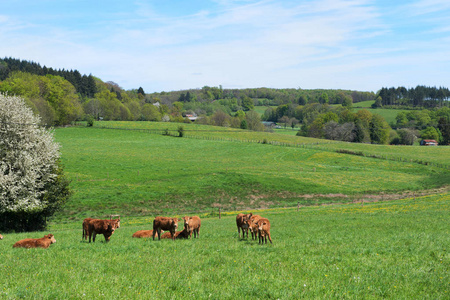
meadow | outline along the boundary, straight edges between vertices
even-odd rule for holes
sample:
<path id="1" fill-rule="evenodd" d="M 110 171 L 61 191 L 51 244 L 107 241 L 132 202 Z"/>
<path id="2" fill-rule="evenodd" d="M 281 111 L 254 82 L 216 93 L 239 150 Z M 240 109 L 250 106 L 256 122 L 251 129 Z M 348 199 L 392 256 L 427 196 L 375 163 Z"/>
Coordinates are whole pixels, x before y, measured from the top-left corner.
<path id="1" fill-rule="evenodd" d="M 77 127 L 56 129 L 56 140 L 62 145 L 62 162 L 75 194 L 55 218 L 60 221 L 79 221 L 87 217 L 102 217 L 112 213 L 127 216 L 139 216 L 195 212 L 217 214 L 219 207 L 224 211 L 261 208 L 288 207 L 342 202 L 354 202 L 374 195 L 380 197 L 412 191 L 418 192 L 444 186 L 450 182 L 448 169 L 406 161 L 379 159 L 336 152 L 330 147 L 345 147 L 348 143 L 331 143 L 314 139 L 267 133 L 255 133 L 212 127 L 201 127 L 185 124 L 186 134 L 183 138 L 162 135 L 158 130 L 168 126 L 180 126 L 176 124 L 145 122 L 97 122 L 111 127 L 122 126 L 122 129 L 110 129 Z M 417 151 L 416 156 L 431 159 L 432 155 L 418 151 L 418 147 L 396 147 L 389 155 L 407 155 L 412 151 Z M 301 147 L 282 146 L 285 140 L 302 143 Z M 432 149 L 428 147 L 431 151 L 435 149 L 448 152 L 448 148 L 436 147 Z M 265 144 L 260 142 L 263 138 L 276 144 Z M 436 159 L 445 152 L 436 152 Z M 377 149 L 368 147 L 367 152 Z"/>
<path id="2" fill-rule="evenodd" d="M 238 238 L 235 222 L 236 211 L 223 214 L 221 219 L 203 217 L 200 238 L 188 240 L 167 240 L 135 239 L 131 237 L 136 230 L 151 228 L 152 217 L 122 218 L 121 227 L 116 230 L 109 243 L 104 243 L 101 235 L 95 243 L 81 242 L 81 222 L 63 223 L 52 223 L 48 231 L 54 234 L 57 242 L 48 249 L 16 249 L 11 246 L 18 240 L 29 237 L 41 237 L 48 232 L 7 234 L 0 244 L 0 299 L 183 299 L 187 298 L 208 299 L 392 299 L 449 299 L 449 254 L 450 236 L 448 228 L 450 193 L 434 195 L 385 202 L 302 207 L 299 211 L 281 208 L 258 211 L 253 211 L 271 220 L 273 244 L 259 245 L 255 240 Z"/>

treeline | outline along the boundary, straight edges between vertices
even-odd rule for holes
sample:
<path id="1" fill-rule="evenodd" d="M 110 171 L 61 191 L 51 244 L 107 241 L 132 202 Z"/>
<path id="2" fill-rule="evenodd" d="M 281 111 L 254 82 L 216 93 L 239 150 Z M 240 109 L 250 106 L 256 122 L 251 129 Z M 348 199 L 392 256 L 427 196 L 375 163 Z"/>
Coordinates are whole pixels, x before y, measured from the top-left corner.
<path id="1" fill-rule="evenodd" d="M 142 87 L 126 91 L 114 82 L 104 82 L 91 75 L 82 75 L 76 70 L 55 70 L 35 63 L 10 58 L 0 59 L 0 92 L 19 95 L 23 97 L 36 114 L 40 115 L 43 124 L 58 126 L 69 124 L 78 120 L 88 120 L 90 125 L 95 120 L 152 121 L 191 122 L 193 118 L 198 123 L 255 130 L 268 130 L 260 121 L 280 123 L 293 128 L 300 124 L 299 134 L 307 136 L 355 142 L 380 143 L 392 143 L 397 135 L 385 121 L 367 111 L 351 113 L 352 104 L 362 101 L 374 100 L 380 106 L 384 106 L 383 101 L 392 90 L 382 89 L 379 93 L 342 90 L 273 89 L 269 88 L 227 89 L 205 86 L 199 89 L 146 94 Z M 436 108 L 432 107 L 428 110 L 415 111 L 405 114 L 399 114 L 396 124 L 390 124 L 397 127 L 416 127 L 404 129 L 411 131 L 415 138 L 433 136 L 442 143 L 448 144 L 450 131 L 444 126 L 448 126 L 450 115 L 448 107 Z M 444 88 L 435 89 L 433 94 L 433 88 L 417 88 L 409 90 L 396 89 L 395 100 L 389 100 L 390 105 L 398 105 L 402 102 L 398 99 L 405 99 L 421 90 L 424 97 L 422 102 L 416 100 L 417 107 L 422 104 L 443 106 L 448 103 L 448 89 Z M 254 110 L 256 106 L 266 106 L 267 108 L 261 117 Z M 433 134 L 426 134 L 418 131 L 429 130 L 428 126 L 434 129 Z M 398 139 L 398 143 L 411 143 L 405 139 Z"/>
<path id="2" fill-rule="evenodd" d="M 69 70 L 48 68 L 45 66 L 41 67 L 39 63 L 32 62 L 11 58 L 0 59 L 0 81 L 7 79 L 12 73 L 18 71 L 43 76 L 48 75 L 59 76 L 70 82 L 74 87 L 77 93 L 78 93 L 83 97 L 93 97 L 97 90 L 94 77 L 91 75 L 83 75 L 77 70 Z"/>
<path id="3" fill-rule="evenodd" d="M 218 100 L 222 100 L 222 104 L 230 107 L 233 112 L 241 109 L 245 110 L 250 107 L 255 106 L 277 106 L 283 104 L 295 104 L 304 105 L 310 103 L 322 103 L 334 104 L 355 103 L 363 101 L 375 100 L 376 95 L 372 92 L 366 92 L 346 90 L 336 90 L 316 89 L 312 90 L 302 89 L 283 89 L 261 88 L 233 89 L 224 89 L 220 86 L 216 87 L 205 86 L 200 89 L 194 89 L 179 91 L 155 93 L 151 94 L 151 98 L 156 98 L 167 104 L 177 102 L 181 102 L 185 103 L 192 102 L 209 102 Z"/>
<path id="4" fill-rule="evenodd" d="M 378 93 L 379 97 L 374 104 L 373 107 L 400 106 L 413 107 L 417 108 L 421 107 L 426 108 L 431 108 L 449 106 L 450 90 L 445 87 L 430 87 L 418 85 L 417 87 L 408 89 L 404 87 L 390 88 L 383 87 Z"/>

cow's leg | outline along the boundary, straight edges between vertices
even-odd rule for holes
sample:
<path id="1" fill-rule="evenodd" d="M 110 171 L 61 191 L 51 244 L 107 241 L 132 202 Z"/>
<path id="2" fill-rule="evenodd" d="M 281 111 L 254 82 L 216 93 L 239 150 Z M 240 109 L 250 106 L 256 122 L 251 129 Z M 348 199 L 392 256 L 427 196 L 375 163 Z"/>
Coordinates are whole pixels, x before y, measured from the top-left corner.
<path id="1" fill-rule="evenodd" d="M 268 236 L 270 243 L 273 244 L 271 238 L 270 233 L 269 232 Z"/>
<path id="2" fill-rule="evenodd" d="M 93 236 L 93 242 L 95 242 L 96 234 L 97 234 L 95 230 L 94 229 Z"/>
<path id="3" fill-rule="evenodd" d="M 238 225 L 237 229 L 238 227 L 238 236 L 240 239 L 240 227 Z"/>
<path id="4" fill-rule="evenodd" d="M 175 240 L 175 230 L 171 229 L 170 234 L 171 232 L 171 236 L 172 238 L 174 242 Z"/>
<path id="5" fill-rule="evenodd" d="M 89 243 L 91 243 L 92 232 L 90 230 L 89 233 Z"/>
<path id="6" fill-rule="evenodd" d="M 161 228 L 158 228 L 157 230 L 158 236 L 158 240 L 162 239 L 161 238 Z"/>

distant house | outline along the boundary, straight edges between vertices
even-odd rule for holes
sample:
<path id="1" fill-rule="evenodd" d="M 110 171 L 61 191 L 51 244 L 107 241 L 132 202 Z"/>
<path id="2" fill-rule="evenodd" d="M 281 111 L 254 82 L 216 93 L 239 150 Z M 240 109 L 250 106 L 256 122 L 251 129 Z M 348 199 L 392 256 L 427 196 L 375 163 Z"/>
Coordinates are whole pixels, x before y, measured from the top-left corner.
<path id="1" fill-rule="evenodd" d="M 266 121 L 262 121 L 262 124 L 269 128 L 274 128 L 276 125 L 274 122 Z"/>
<path id="2" fill-rule="evenodd" d="M 437 146 L 438 144 L 439 143 L 435 140 L 425 139 L 426 140 L 422 140 L 420 143 L 420 145 L 425 146 Z"/>
<path id="3" fill-rule="evenodd" d="M 198 119 L 198 116 L 194 113 L 192 114 L 183 114 L 184 117 L 189 119 L 189 120 L 193 122 Z"/>

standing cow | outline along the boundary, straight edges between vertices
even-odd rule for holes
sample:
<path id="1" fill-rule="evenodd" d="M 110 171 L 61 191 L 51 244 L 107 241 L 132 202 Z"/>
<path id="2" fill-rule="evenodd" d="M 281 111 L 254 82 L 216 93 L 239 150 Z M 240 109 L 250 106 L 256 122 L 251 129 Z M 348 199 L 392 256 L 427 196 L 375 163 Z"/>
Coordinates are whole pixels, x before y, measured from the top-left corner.
<path id="1" fill-rule="evenodd" d="M 49 234 L 47 235 L 46 235 L 42 238 L 34 239 L 30 238 L 21 240 L 17 242 L 12 246 L 15 248 L 19 247 L 26 248 L 38 248 L 38 247 L 47 249 L 51 244 L 56 243 L 56 241 L 53 234 Z"/>
<path id="2" fill-rule="evenodd" d="M 194 233 L 194 238 L 200 237 L 199 236 L 199 230 L 201 226 L 201 220 L 198 216 L 188 217 L 190 216 L 185 216 L 184 218 L 183 216 L 184 223 L 184 227 L 187 231 L 189 233 L 189 237 L 192 237 L 192 233 Z"/>
<path id="3" fill-rule="evenodd" d="M 153 241 L 155 238 L 156 233 L 158 236 L 158 240 L 162 239 L 161 238 L 161 230 L 169 231 L 173 240 L 175 240 L 175 234 L 176 230 L 178 227 L 178 223 L 179 219 L 177 218 L 161 217 L 159 216 L 154 219 L 153 224 Z"/>
<path id="4" fill-rule="evenodd" d="M 92 234 L 94 234 L 94 243 L 96 234 L 103 234 L 107 243 L 110 239 L 110 236 L 114 233 L 115 229 L 120 228 L 120 218 L 112 220 L 103 220 L 90 218 L 86 218 L 83 222 L 82 229 L 82 239 L 88 240 L 87 239 L 89 235 L 89 241 L 90 243 Z M 93 229 L 97 228 L 97 230 Z M 110 229 L 109 227 L 110 224 Z"/>
<path id="5" fill-rule="evenodd" d="M 261 216 L 257 215 L 253 215 L 248 219 L 247 224 L 252 236 L 252 240 L 256 240 L 258 235 L 258 226 L 257 224 L 258 220 L 262 218 Z"/>
<path id="6" fill-rule="evenodd" d="M 270 233 L 270 224 L 269 220 L 265 218 L 262 218 L 257 221 L 258 229 L 259 240 L 259 244 L 264 244 L 264 241 L 267 245 L 267 237 L 272 245 L 272 241 Z"/>
<path id="7" fill-rule="evenodd" d="M 247 239 L 248 237 L 248 220 L 252 217 L 252 213 L 246 214 L 241 213 L 237 215 L 236 220 L 237 227 L 238 231 L 239 239 L 240 237 L 240 231 L 242 228 L 243 238 L 245 237 L 245 233 L 247 233 Z"/>

